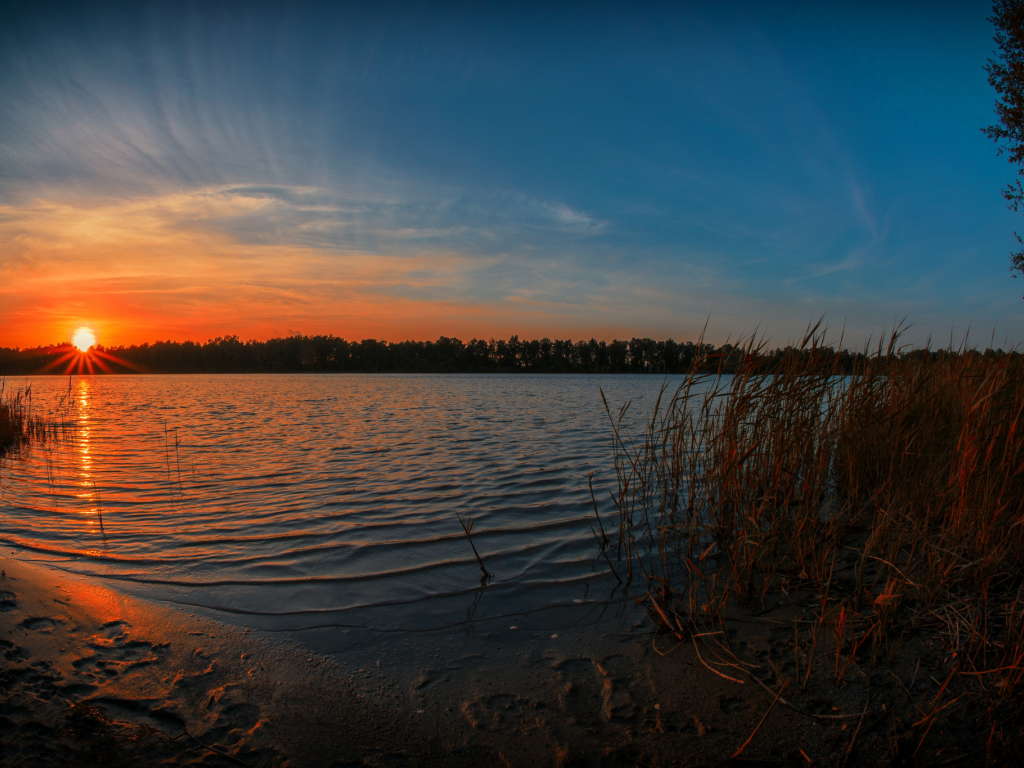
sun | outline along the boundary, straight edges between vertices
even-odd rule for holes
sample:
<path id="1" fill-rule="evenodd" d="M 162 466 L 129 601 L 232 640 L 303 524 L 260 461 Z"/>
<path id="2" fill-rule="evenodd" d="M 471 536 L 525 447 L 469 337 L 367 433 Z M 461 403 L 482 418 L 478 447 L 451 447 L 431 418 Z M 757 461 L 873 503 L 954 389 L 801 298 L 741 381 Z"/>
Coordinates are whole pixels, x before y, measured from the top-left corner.
<path id="1" fill-rule="evenodd" d="M 82 352 L 86 351 L 91 347 L 95 345 L 97 340 L 93 331 L 87 327 L 80 327 L 74 332 L 73 339 L 73 343 L 76 348 Z"/>
<path id="2" fill-rule="evenodd" d="M 43 373 L 63 369 L 63 375 L 85 375 L 106 374 L 123 371 L 127 369 L 143 373 L 143 368 L 127 360 L 123 360 L 98 345 L 97 335 L 89 326 L 82 326 L 75 329 L 72 335 L 73 346 L 64 348 L 64 353 L 52 361 L 39 371 Z"/>

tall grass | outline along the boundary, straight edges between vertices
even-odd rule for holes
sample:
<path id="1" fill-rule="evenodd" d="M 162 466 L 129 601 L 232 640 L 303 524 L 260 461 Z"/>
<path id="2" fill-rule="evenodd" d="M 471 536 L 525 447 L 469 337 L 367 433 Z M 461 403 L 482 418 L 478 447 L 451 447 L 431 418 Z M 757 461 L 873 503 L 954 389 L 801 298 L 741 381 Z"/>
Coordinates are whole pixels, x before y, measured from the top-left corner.
<path id="1" fill-rule="evenodd" d="M 73 423 L 69 418 L 68 412 L 71 401 L 69 394 L 62 397 L 56 413 L 40 414 L 33 406 L 32 391 L 30 386 L 23 390 L 9 391 L 4 381 L 0 380 L 0 456 L 12 451 L 16 451 L 30 442 L 44 443 L 69 434 L 73 429 Z"/>
<path id="2" fill-rule="evenodd" d="M 898 331 L 861 361 L 851 376 L 839 376 L 817 325 L 767 372 L 755 337 L 742 341 L 743 358 L 732 377 L 713 372 L 715 359 L 695 360 L 692 371 L 675 391 L 663 391 L 641 435 L 631 436 L 626 426 L 628 405 L 610 415 L 615 443 L 617 532 L 602 525 L 597 538 L 617 575 L 646 580 L 651 614 L 680 641 L 692 642 L 705 666 L 727 679 L 748 679 L 751 668 L 733 654 L 725 624 L 730 609 L 760 610 L 780 600 L 793 604 L 803 617 L 794 630 L 801 687 L 814 675 L 826 675 L 837 685 L 857 661 L 884 664 L 898 658 L 907 632 L 929 632 L 947 645 L 950 679 L 993 715 L 1009 706 L 1019 714 L 1024 698 L 1024 356 L 959 350 L 900 350 Z M 926 728 L 944 704 L 937 700 L 918 725 Z"/>

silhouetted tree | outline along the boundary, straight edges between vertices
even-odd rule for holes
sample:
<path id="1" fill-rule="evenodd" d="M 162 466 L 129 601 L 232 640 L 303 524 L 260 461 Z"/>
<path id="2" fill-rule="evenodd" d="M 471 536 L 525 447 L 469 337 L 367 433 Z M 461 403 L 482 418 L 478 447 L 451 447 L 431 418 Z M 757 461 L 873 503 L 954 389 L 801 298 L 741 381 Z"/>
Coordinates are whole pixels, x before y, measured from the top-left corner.
<path id="1" fill-rule="evenodd" d="M 727 343 L 721 347 L 638 338 L 608 342 L 541 339 L 473 340 L 466 344 L 456 338 L 441 337 L 436 341 L 389 342 L 371 339 L 353 342 L 330 335 L 321 335 L 242 341 L 237 336 L 219 337 L 204 343 L 168 341 L 110 348 L 96 347 L 103 355 L 95 359 L 97 372 L 106 373 L 351 373 L 359 372 L 448 373 L 631 373 L 672 374 L 687 373 L 697 360 L 703 360 L 701 371 L 731 373 L 744 369 L 769 373 L 795 355 L 806 358 L 812 352 L 793 348 L 749 355 Z M 25 349 L 0 348 L 0 376 L 42 373 L 65 374 L 78 367 L 79 356 L 69 344 Z M 820 348 L 813 352 L 816 361 L 833 361 L 837 373 L 850 373 L 865 360 L 864 354 Z"/>
<path id="2" fill-rule="evenodd" d="M 997 143 L 999 154 L 1007 153 L 1010 162 L 1018 166 L 1018 176 L 1024 176 L 1024 0 L 994 0 L 993 14 L 990 18 L 996 29 L 995 41 L 998 47 L 996 58 L 990 58 L 985 66 L 989 81 L 999 96 L 995 108 L 999 123 L 983 129 L 986 135 Z M 1024 200 L 1024 188 L 1019 177 L 1015 182 L 1006 186 L 1002 192 L 1010 208 L 1016 212 Z M 1024 250 L 1011 253 L 1011 271 L 1024 274 Z M 1020 235 L 1015 232 L 1018 242 L 1024 244 Z"/>

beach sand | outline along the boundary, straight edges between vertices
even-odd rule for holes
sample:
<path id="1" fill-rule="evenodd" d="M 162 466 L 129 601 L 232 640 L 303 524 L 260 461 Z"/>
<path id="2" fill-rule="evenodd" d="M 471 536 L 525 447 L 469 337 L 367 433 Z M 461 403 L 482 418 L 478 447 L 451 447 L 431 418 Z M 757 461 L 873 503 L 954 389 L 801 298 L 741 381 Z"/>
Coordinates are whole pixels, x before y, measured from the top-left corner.
<path id="1" fill-rule="evenodd" d="M 0 761 L 5 765 L 95 764 L 124 765 L 170 764 L 331 765 L 362 762 L 375 753 L 367 745 L 415 741 L 424 745 L 423 756 L 430 756 L 430 745 L 409 732 L 415 725 L 383 709 L 326 659 L 253 633 L 149 601 L 132 598 L 89 579 L 9 559 L 0 559 L 1 577 L 0 649 L 4 656 L 0 710 Z M 214 750 L 233 756 L 231 761 L 214 754 Z"/>
<path id="2" fill-rule="evenodd" d="M 516 631 L 396 638 L 346 658 L 330 658 L 270 635 L 233 626 L 162 603 L 127 596 L 101 582 L 9 558 L 0 558 L 0 654 L 0 765 L 52 765 L 399 766 L 418 765 L 716 765 L 725 762 L 754 731 L 773 701 L 759 686 L 732 683 L 707 672 L 688 647 L 673 650 L 647 620 L 605 633 Z M 750 764 L 781 765 L 840 764 L 846 757 L 858 720 L 815 721 L 782 706 L 775 706 L 741 755 Z M 903 693 L 879 683 L 888 673 L 881 671 L 801 701 L 821 712 L 858 714 L 871 694 L 871 712 L 846 765 L 888 764 L 891 760 L 886 702 Z M 751 622 L 736 640 L 756 655 L 779 682 L 787 676 L 785 639 L 776 624 Z M 956 740 L 936 732 L 929 755 L 946 742 L 946 755 L 956 756 Z"/>

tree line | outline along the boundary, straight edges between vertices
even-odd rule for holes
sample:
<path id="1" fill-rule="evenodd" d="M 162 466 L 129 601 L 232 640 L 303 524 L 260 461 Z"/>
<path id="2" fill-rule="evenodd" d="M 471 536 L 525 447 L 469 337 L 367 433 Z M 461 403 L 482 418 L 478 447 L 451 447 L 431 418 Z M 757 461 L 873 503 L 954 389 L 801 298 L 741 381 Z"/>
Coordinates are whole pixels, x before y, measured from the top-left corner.
<path id="1" fill-rule="evenodd" d="M 69 344 L 24 349 L 0 348 L 0 375 L 63 374 L 89 371 L 89 361 L 96 373 L 421 373 L 642 373 L 675 374 L 688 372 L 697 360 L 702 369 L 734 372 L 745 359 L 745 368 L 768 373 L 790 355 L 815 355 L 817 364 L 832 364 L 838 373 L 850 373 L 866 355 L 832 348 L 759 350 L 749 354 L 738 346 L 637 338 L 610 341 L 522 340 L 518 338 L 463 341 L 443 336 L 437 340 L 390 342 L 373 339 L 350 341 L 331 335 L 299 336 L 242 342 L 238 336 L 217 337 L 204 343 L 163 341 L 150 344 L 97 348 L 82 356 Z M 942 351 L 916 350 L 905 354 L 950 355 Z M 1003 354 L 990 350 L 984 354 Z"/>

